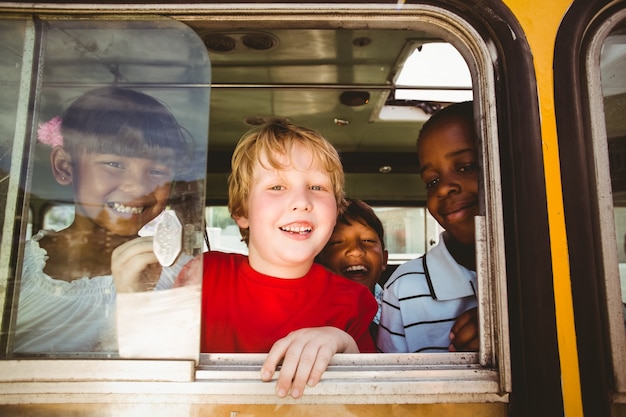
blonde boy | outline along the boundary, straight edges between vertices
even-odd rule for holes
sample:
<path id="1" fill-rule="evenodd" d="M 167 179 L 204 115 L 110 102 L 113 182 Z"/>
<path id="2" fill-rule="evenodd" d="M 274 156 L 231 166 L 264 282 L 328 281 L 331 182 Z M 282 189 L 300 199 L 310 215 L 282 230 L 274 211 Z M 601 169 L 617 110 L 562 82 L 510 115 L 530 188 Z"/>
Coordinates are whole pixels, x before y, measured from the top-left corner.
<path id="1" fill-rule="evenodd" d="M 246 133 L 238 143 L 232 158 L 232 172 L 229 178 L 229 208 L 249 249 L 249 256 L 213 251 L 203 254 L 201 352 L 236 353 L 270 352 L 261 369 L 261 379 L 269 382 L 281 360 L 282 364 L 276 387 L 277 396 L 300 398 L 306 385 L 313 386 L 319 381 L 334 353 L 374 352 L 376 347 L 367 329 L 377 310 L 377 303 L 368 288 L 337 275 L 314 263 L 315 256 L 322 250 L 333 231 L 338 212 L 344 205 L 343 189 L 344 179 L 342 166 L 337 152 L 327 140 L 314 131 L 282 122 L 272 122 Z M 186 285 L 200 274 L 187 273 L 198 268 L 199 258 L 182 270 L 176 285 Z"/>

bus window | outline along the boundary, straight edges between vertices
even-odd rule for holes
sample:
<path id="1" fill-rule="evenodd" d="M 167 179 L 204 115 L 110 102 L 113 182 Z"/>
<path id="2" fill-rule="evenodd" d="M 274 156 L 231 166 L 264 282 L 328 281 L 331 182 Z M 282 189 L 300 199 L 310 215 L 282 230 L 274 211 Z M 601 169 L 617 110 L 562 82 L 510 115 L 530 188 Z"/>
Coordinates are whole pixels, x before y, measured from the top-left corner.
<path id="1" fill-rule="evenodd" d="M 6 202 L 0 205 L 0 283 L 0 306 L 4 312 L 7 302 L 11 305 L 10 294 L 12 290 L 8 278 L 13 263 L 11 250 L 15 228 L 20 226 L 13 220 L 19 217 L 20 210 L 18 206 L 21 159 L 24 151 L 24 123 L 26 119 L 27 109 L 24 101 L 19 101 L 21 89 L 29 91 L 22 81 L 22 66 L 32 64 L 33 54 L 28 45 L 33 33 L 32 23 L 27 20 L 19 19 L 1 19 L 0 24 L 0 48 L 2 52 L 0 60 L 0 76 L 2 80 L 0 87 L 3 97 L 7 97 L 0 105 L 0 200 Z M 4 332 L 7 327 L 6 320 L 0 320 L 0 348 L 4 345 L 6 338 Z"/>
<path id="2" fill-rule="evenodd" d="M 346 175 L 346 195 L 366 201 L 373 207 L 383 222 L 392 266 L 417 258 L 437 243 L 440 229 L 425 208 L 426 194 L 417 166 L 416 140 L 421 126 L 433 112 L 452 102 L 475 99 L 476 125 L 481 137 L 481 160 L 488 160 L 480 179 L 481 215 L 477 222 L 482 270 L 480 274 L 485 305 L 499 305 L 493 310 L 485 309 L 481 325 L 488 330 L 498 323 L 505 325 L 506 319 L 495 319 L 494 314 L 505 314 L 506 297 L 494 299 L 495 288 L 504 285 L 502 210 L 497 184 L 499 180 L 496 124 L 486 112 L 496 109 L 482 101 L 486 92 L 479 87 L 492 80 L 489 71 L 479 78 L 475 55 L 454 36 L 443 38 L 426 26 L 405 31 L 378 29 L 300 29 L 292 22 L 276 28 L 252 23 L 238 23 L 235 30 L 223 25 L 215 27 L 199 20 L 188 21 L 206 43 L 213 67 L 213 84 L 206 212 L 208 246 L 212 249 L 246 254 L 247 249 L 225 206 L 227 177 L 230 170 L 230 158 L 236 142 L 247 129 L 269 117 L 285 118 L 294 123 L 312 128 L 323 134 L 339 150 Z M 496 358 L 491 330 L 482 333 L 485 338 L 479 354 L 454 355 L 448 360 L 488 365 Z"/>
<path id="3" fill-rule="evenodd" d="M 616 243 L 622 292 L 622 302 L 626 304 L 626 251 L 626 124 L 621 116 L 626 108 L 626 52 L 626 35 L 620 31 L 616 31 L 605 40 L 600 59 L 600 68 L 602 83 L 602 91 L 604 99 L 604 108 L 608 146 L 609 163 L 614 209 Z"/>
<path id="4" fill-rule="evenodd" d="M 370 202 L 384 222 L 395 263 L 418 257 L 436 243 L 437 229 L 425 211 L 425 194 L 416 162 L 415 143 L 421 125 L 435 110 L 456 100 L 474 99 L 475 125 L 480 137 L 480 214 L 476 220 L 481 340 L 479 353 L 337 355 L 316 392 L 308 402 L 337 401 L 337 392 L 348 388 L 347 403 L 397 401 L 472 402 L 477 398 L 501 410 L 511 390 L 510 379 L 507 279 L 515 283 L 531 263 L 515 251 L 511 267 L 505 260 L 505 250 L 516 251 L 517 234 L 526 232 L 516 223 L 509 227 L 505 246 L 503 211 L 508 210 L 508 222 L 523 221 L 533 210 L 519 210 L 511 201 L 535 202 L 536 195 L 519 197 L 518 182 L 528 179 L 529 170 L 525 165 L 519 174 L 506 173 L 508 204 L 503 204 L 501 167 L 510 171 L 528 160 L 500 164 L 500 157 L 515 154 L 510 147 L 500 152 L 499 145 L 515 138 L 526 143 L 537 138 L 522 134 L 530 123 L 509 124 L 507 117 L 524 119 L 525 112 L 509 112 L 504 99 L 507 89 L 496 85 L 495 78 L 506 84 L 510 78 L 498 73 L 514 66 L 504 60 L 505 51 L 484 40 L 490 31 L 477 32 L 470 23 L 450 11 L 412 3 L 399 13 L 388 9 L 376 11 L 376 24 L 370 28 L 368 11 L 346 9 L 341 13 L 319 13 L 251 6 L 245 17 L 232 4 L 211 11 L 210 6 L 186 14 L 172 13 L 184 23 L 167 25 L 168 19 L 151 21 L 145 34 L 127 11 L 122 21 L 92 20 L 76 15 L 57 20 L 53 13 L 43 14 L 43 45 L 42 66 L 31 126 L 49 121 L 86 91 L 114 82 L 158 97 L 201 145 L 195 155 L 202 156 L 208 148 L 207 173 L 175 182 L 173 208 L 191 217 L 192 234 L 206 217 L 210 248 L 246 252 L 224 205 L 230 155 L 241 134 L 268 117 L 281 117 L 319 131 L 339 149 L 346 173 L 346 194 Z M 276 402 L 272 387 L 257 380 L 260 355 L 202 353 L 191 384 L 180 384 L 181 399 L 195 389 L 198 398 L 229 402 L 232 387 L 239 392 L 233 402 Z M 36 142 L 34 130 L 28 138 L 34 156 L 23 159 L 32 165 L 25 204 L 34 208 L 33 235 L 59 215 L 42 216 L 48 208 L 73 204 L 71 188 L 61 186 L 51 174 L 50 149 Z M 469 73 L 470 82 L 429 85 L 416 80 L 398 86 L 396 76 L 408 56 L 430 48 L 425 44 L 443 44 L 463 59 L 463 73 Z M 423 92 L 460 90 L 465 96 L 453 98 L 401 97 L 400 90 Z M 381 108 L 391 104 L 391 112 L 404 108 L 411 116 L 381 118 Z M 131 357 L 151 357 L 151 347 L 138 343 Z M 14 341 L 15 317 L 10 316 L 9 351 Z M 210 115 L 210 144 L 202 143 L 206 138 L 206 115 Z M 162 350 L 184 339 L 169 336 Z M 20 307 L 17 287 L 13 303 L 18 320 Z M 194 242 L 190 255 L 196 253 L 203 239 L 189 239 Z M 207 49 L 212 68 L 210 81 L 206 73 Z M 134 212 L 131 204 L 123 204 L 118 211 Z M 16 283 L 23 277 L 18 256 Z M 211 112 L 206 98 L 209 82 L 211 86 Z M 158 48 L 158 60 L 144 56 Z M 192 159 L 188 166 L 199 167 L 203 161 Z M 199 322 L 199 310 L 189 321 Z M 26 243 L 23 235 L 19 235 L 20 246 Z M 179 42 L 192 39 L 190 47 Z M 502 98 L 504 111 L 496 108 Z M 196 34 L 204 42 L 195 44 Z"/>
<path id="5" fill-rule="evenodd" d="M 614 397 L 614 402 L 623 404 L 626 400 L 626 347 L 626 329 L 624 320 L 626 307 L 626 124 L 623 116 L 626 106 L 626 13 L 622 10 L 609 19 L 602 22 L 590 41 L 586 65 L 589 89 L 590 120 L 593 142 L 588 145 L 593 153 L 593 165 L 598 204 L 599 240 L 600 253 L 602 257 L 602 278 L 600 282 L 602 298 L 607 301 L 600 301 L 600 308 L 604 309 L 602 319 L 609 325 L 606 326 L 613 362 L 612 371 L 614 375 L 611 382 L 618 394 Z"/>
<path id="6" fill-rule="evenodd" d="M 615 239 L 614 249 L 618 266 L 619 287 L 608 282 L 609 315 L 612 319 L 612 334 L 615 359 L 615 369 L 618 386 L 622 385 L 620 391 L 625 390 L 626 378 L 624 356 L 626 327 L 624 321 L 626 310 L 626 123 L 623 116 L 626 109 L 626 25 L 623 20 L 610 33 L 603 42 L 600 57 L 600 73 L 606 131 L 606 142 L 608 149 L 608 162 L 613 208 Z M 607 273 L 608 278 L 616 275 Z"/>
<path id="7" fill-rule="evenodd" d="M 499 187 L 497 123 L 486 113 L 496 108 L 482 101 L 486 92 L 480 87 L 492 80 L 489 70 L 481 77 L 470 53 L 454 35 L 443 39 L 426 27 L 404 31 L 382 29 L 298 29 L 294 22 L 275 28 L 253 23 L 238 23 L 235 30 L 222 25 L 215 27 L 199 20 L 187 22 L 200 34 L 207 46 L 213 67 L 211 127 L 207 181 L 207 205 L 205 216 L 207 222 L 208 248 L 245 254 L 247 249 L 223 202 L 227 199 L 226 188 L 231 156 L 236 142 L 250 127 L 270 117 L 284 118 L 322 133 L 339 150 L 346 175 L 346 195 L 366 201 L 373 207 L 383 222 L 392 266 L 417 258 L 437 243 L 440 229 L 425 208 L 426 194 L 419 173 L 416 151 L 416 140 L 421 126 L 433 112 L 452 102 L 474 99 L 477 129 L 481 138 L 481 160 L 488 160 L 480 179 L 481 215 L 477 222 L 479 241 L 480 274 L 485 305 L 499 305 L 493 310 L 485 309 L 481 324 L 486 330 L 508 322 L 504 317 L 496 319 L 495 314 L 505 314 L 506 291 L 494 288 L 504 286 L 502 210 Z M 483 365 L 492 364 L 495 357 L 493 331 L 482 332 L 485 338 L 479 354 L 452 355 L 448 360 Z M 448 56 L 450 60 L 433 61 L 431 53 L 438 57 Z"/>
<path id="8" fill-rule="evenodd" d="M 25 116 L 23 103 L 19 105 L 22 59 L 28 60 L 28 49 L 25 50 L 25 38 L 27 34 L 28 22 L 22 19 L 6 20 L 1 18 L 0 23 L 0 84 L 0 91 L 3 98 L 0 103 L 0 201 L 13 201 L 17 200 L 18 180 L 19 162 L 21 151 L 16 155 L 17 161 L 11 158 L 14 138 L 19 135 L 24 133 L 20 131 L 16 132 L 16 127 L 20 126 L 18 120 L 22 120 Z M 0 204 L 0 282 L 8 274 L 10 261 L 10 252 L 12 231 L 14 226 L 13 220 L 16 216 L 16 207 L 9 204 Z M 0 307 L 4 306 L 6 295 L 5 291 L 6 286 L 0 285 Z M 13 160 L 17 164 L 12 166 Z"/>
<path id="9" fill-rule="evenodd" d="M 151 20 L 51 20 L 29 24 L 31 49 L 36 39 L 41 41 L 41 54 L 31 63 L 17 62 L 28 70 L 26 77 L 33 77 L 33 91 L 19 90 L 18 100 L 4 100 L 2 106 L 13 106 L 1 113 L 14 123 L 34 126 L 21 143 L 17 138 L 2 143 L 13 149 L 25 149 L 22 159 L 27 174 L 18 180 L 23 195 L 7 198 L 7 204 L 15 204 L 25 222 L 14 229 L 12 242 L 19 242 L 18 257 L 11 259 L 16 276 L 2 276 L 14 283 L 14 294 L 6 294 L 13 306 L 2 320 L 8 356 L 29 357 L 35 355 L 74 356 L 198 358 L 199 311 L 198 288 L 178 288 L 179 293 L 187 291 L 172 316 L 172 322 L 136 329 L 130 321 L 115 320 L 115 308 L 127 305 L 131 315 L 138 303 L 153 303 L 160 290 L 169 290 L 182 266 L 201 251 L 208 126 L 210 71 L 208 56 L 200 39 L 182 23 L 160 18 Z M 112 250 L 130 241 L 139 242 L 156 255 L 162 267 L 146 281 L 113 280 Z M 15 33 L 2 27 L 3 64 L 22 55 Z M 141 287 L 143 301 L 125 302 L 124 285 Z M 15 116 L 20 102 L 32 103 L 22 118 Z M 1 87 L 20 85 L 5 71 L 7 81 Z M 126 269 L 123 263 L 117 268 L 122 274 Z M 3 119 L 3 132 L 8 129 Z"/>

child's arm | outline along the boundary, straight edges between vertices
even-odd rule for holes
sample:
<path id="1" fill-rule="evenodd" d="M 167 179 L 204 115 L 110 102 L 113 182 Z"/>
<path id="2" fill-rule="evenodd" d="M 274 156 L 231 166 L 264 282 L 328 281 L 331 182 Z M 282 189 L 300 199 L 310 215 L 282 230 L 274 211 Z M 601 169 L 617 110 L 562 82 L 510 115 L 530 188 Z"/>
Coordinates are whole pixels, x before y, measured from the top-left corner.
<path id="1" fill-rule="evenodd" d="M 151 236 L 141 237 L 128 241 L 114 249 L 111 260 L 111 268 L 117 293 L 139 292 L 153 290 L 159 280 L 162 268 L 157 259 L 153 251 L 153 240 Z"/>
<path id="2" fill-rule="evenodd" d="M 261 377 L 263 381 L 270 381 L 282 359 L 282 365 L 276 387 L 276 392 L 279 397 L 284 397 L 290 394 L 294 398 L 300 398 L 306 386 L 316 386 L 335 353 L 360 353 L 355 341 L 349 334 L 337 328 L 328 326 L 324 327 L 299 329 L 274 343 L 261 369 Z"/>
<path id="3" fill-rule="evenodd" d="M 479 340 L 478 323 L 477 308 L 475 307 L 460 315 L 457 319 L 451 330 L 450 336 L 451 342 L 449 349 L 451 352 L 460 351 L 478 351 L 479 347 Z"/>

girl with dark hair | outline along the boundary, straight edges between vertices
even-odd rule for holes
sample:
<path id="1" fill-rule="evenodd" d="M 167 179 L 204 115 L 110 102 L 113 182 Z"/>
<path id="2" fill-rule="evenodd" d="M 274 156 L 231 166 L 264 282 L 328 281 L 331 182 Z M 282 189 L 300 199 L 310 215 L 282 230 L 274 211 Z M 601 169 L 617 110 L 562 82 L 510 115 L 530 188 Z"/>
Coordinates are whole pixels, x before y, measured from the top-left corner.
<path id="1" fill-rule="evenodd" d="M 152 241 L 152 236 L 139 237 L 141 229 L 164 211 L 168 203 L 173 182 L 190 152 L 189 137 L 166 107 L 151 96 L 132 90 L 113 87 L 106 87 L 89 91 L 72 103 L 63 115 L 41 125 L 38 131 L 38 140 L 52 147 L 50 158 L 53 177 L 60 185 L 73 187 L 75 216 L 70 226 L 58 232 L 42 230 L 26 242 L 17 318 L 14 351 L 23 353 L 116 351 L 114 324 L 116 291 L 111 270 L 111 254 L 115 248 L 128 241 Z M 149 279 L 137 284 L 146 289 L 170 288 L 180 267 L 163 267 L 151 252 Z"/>

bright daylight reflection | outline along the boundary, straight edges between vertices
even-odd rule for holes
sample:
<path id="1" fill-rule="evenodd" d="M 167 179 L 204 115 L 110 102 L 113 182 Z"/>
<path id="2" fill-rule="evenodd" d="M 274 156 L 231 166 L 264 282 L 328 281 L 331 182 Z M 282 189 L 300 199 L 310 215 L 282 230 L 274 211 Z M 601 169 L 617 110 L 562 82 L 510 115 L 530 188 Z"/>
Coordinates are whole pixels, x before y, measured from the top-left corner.
<path id="1" fill-rule="evenodd" d="M 473 96 L 471 87 L 472 83 L 470 71 L 465 61 L 459 52 L 451 45 L 447 43 L 428 43 L 413 52 L 406 61 L 396 81 L 396 99 L 400 99 L 443 102 L 455 102 L 471 100 Z M 403 89 L 403 87 L 419 87 L 414 89 Z M 442 87 L 442 89 L 433 89 L 433 87 Z"/>

